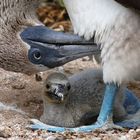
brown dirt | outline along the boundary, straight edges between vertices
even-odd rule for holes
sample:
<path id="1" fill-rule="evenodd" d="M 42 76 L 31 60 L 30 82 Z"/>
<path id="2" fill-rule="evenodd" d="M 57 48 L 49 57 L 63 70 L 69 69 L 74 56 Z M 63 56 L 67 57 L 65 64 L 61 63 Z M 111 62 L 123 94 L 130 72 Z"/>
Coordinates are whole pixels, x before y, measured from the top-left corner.
<path id="1" fill-rule="evenodd" d="M 60 134 L 62 133 L 51 133 L 44 131 L 33 131 L 26 128 L 26 126 L 30 124 L 29 122 L 30 118 L 39 118 L 41 114 L 43 109 L 42 106 L 41 92 L 42 86 L 42 82 L 38 82 L 35 80 L 35 76 L 26 76 L 26 75 L 9 72 L 0 69 L 0 102 L 12 106 L 19 110 L 15 111 L 11 111 L 10 109 L 4 110 L 0 106 L 0 121 L 1 125 L 0 130 L 0 140 L 2 139 L 17 140 L 31 140 L 29 139 L 37 140 L 41 140 L 48 139 L 46 140 L 67 139 L 79 139 L 86 140 L 90 139 L 97 140 L 131 140 L 135 139 L 138 140 L 140 139 L 140 129 L 134 130 L 130 130 L 118 131 L 114 130 L 105 132 L 101 132 L 83 133 L 71 133 L 67 132 Z M 93 62 L 89 61 L 88 60 L 87 56 L 84 60 L 80 59 L 69 63 L 64 66 L 64 70 L 67 74 L 71 74 L 85 69 L 88 67 L 93 67 L 95 66 Z M 139 93 L 140 91 L 138 87 L 139 85 L 137 82 L 137 87 L 135 83 L 130 85 L 129 86 L 133 87 L 136 92 Z M 47 75 L 56 70 L 49 70 L 51 71 L 44 72 L 42 78 L 46 78 Z"/>
<path id="2" fill-rule="evenodd" d="M 21 74 L 9 72 L 0 69 L 0 102 L 1 102 L 7 105 L 6 108 L 0 107 L 0 140 L 6 139 L 9 140 L 61 140 L 65 139 L 74 140 L 127 140 L 140 140 L 140 129 L 134 130 L 127 130 L 121 131 L 115 130 L 103 132 L 79 133 L 72 133 L 68 132 L 62 133 L 51 133 L 44 131 L 33 131 L 26 128 L 29 123 L 30 118 L 35 118 L 39 119 L 43 109 L 42 106 L 41 92 L 42 88 L 42 82 L 38 82 L 35 80 L 35 76 L 29 76 Z M 53 4 L 47 6 L 45 5 L 37 11 L 38 14 L 41 21 L 48 26 L 58 31 L 71 31 L 71 24 L 69 20 L 66 12 L 64 8 L 61 8 Z M 95 66 L 93 62 L 89 61 L 87 57 L 86 58 L 77 60 L 67 64 L 64 66 L 64 70 L 67 74 L 71 74 L 80 71 L 89 67 L 93 67 Z M 135 91 L 140 98 L 140 83 L 136 82 L 136 83 L 129 84 L 129 87 Z M 43 73 L 43 78 L 45 78 L 49 73 L 55 70 L 51 70 Z M 12 107 L 12 109 L 9 108 Z M 17 111 L 11 111 L 16 110 Z"/>

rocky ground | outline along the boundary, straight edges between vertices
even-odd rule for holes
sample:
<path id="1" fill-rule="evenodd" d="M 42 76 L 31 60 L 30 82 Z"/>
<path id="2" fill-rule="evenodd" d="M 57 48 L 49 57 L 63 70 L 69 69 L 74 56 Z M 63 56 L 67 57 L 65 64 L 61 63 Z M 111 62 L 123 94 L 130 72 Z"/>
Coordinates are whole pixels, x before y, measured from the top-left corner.
<path id="1" fill-rule="evenodd" d="M 115 130 L 103 132 L 98 131 L 89 133 L 72 133 L 68 132 L 62 133 L 50 133 L 46 131 L 33 131 L 27 128 L 30 123 L 30 119 L 33 118 L 39 119 L 43 109 L 42 106 L 41 91 L 42 93 L 42 81 L 35 81 L 35 75 L 31 76 L 15 73 L 5 71 L 2 69 L 0 69 L 0 127 L 0 140 L 4 139 L 11 140 L 63 140 L 67 139 L 72 140 L 79 140 L 77 139 L 84 140 L 140 140 L 140 128 L 133 130 L 122 130 L 124 131 Z M 66 13 L 65 9 L 52 4 L 47 6 L 43 4 L 43 7 L 37 10 L 40 20 L 49 27 L 58 31 L 71 31 L 71 24 Z M 89 57 L 85 57 L 87 58 L 77 60 L 69 63 L 64 66 L 64 72 L 68 74 L 76 73 L 89 67 L 93 67 L 98 66 L 91 61 L 88 61 Z M 135 82 L 128 85 L 128 87 L 134 90 L 136 94 L 140 96 L 140 86 L 139 82 Z M 55 71 L 55 69 L 43 73 L 42 76 L 43 80 L 51 72 Z M 62 68 L 58 69 L 62 71 Z"/>
<path id="2" fill-rule="evenodd" d="M 122 131 L 115 130 L 103 132 L 95 131 L 97 132 L 87 133 L 72 133 L 68 132 L 62 133 L 50 133 L 46 131 L 33 131 L 29 129 L 25 128 L 30 124 L 30 118 L 35 118 L 39 119 L 43 109 L 42 106 L 41 91 L 42 93 L 42 82 L 37 81 L 35 80 L 35 76 L 26 76 L 26 75 L 9 72 L 0 69 L 0 102 L 4 104 L 0 104 L 0 125 L 1 123 L 0 132 L 0 140 L 2 139 L 17 140 L 45 140 L 43 139 L 50 140 L 59 140 L 68 139 L 73 140 L 77 139 L 84 140 L 92 140 L 90 139 L 97 140 L 139 140 L 140 138 L 140 130 L 139 128 L 135 130 L 126 130 L 126 129 Z M 95 66 L 93 62 L 91 61 L 86 61 L 88 60 L 87 56 L 86 58 L 75 61 L 65 65 L 64 70 L 67 74 L 71 74 L 85 69 L 88 67 L 93 67 Z M 133 88 L 138 94 L 140 92 L 139 87 L 138 89 L 139 83 L 135 84 L 134 83 L 129 85 L 129 87 Z M 50 73 L 55 71 L 56 70 L 51 70 L 47 72 L 42 73 L 43 80 Z"/>

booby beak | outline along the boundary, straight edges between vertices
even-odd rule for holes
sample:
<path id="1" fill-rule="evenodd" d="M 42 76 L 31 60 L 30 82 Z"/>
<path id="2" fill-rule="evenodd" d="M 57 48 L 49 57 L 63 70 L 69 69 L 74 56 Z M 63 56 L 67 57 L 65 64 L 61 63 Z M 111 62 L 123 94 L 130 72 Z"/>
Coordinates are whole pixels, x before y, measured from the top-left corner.
<path id="1" fill-rule="evenodd" d="M 65 64 L 66 63 L 79 58 L 86 56 L 100 53 L 100 48 L 92 41 L 94 40 L 87 41 L 77 35 L 67 34 L 69 33 L 58 32 L 51 30 L 44 26 L 32 26 L 34 27 L 29 27 L 24 30 L 20 35 L 22 40 L 28 44 L 29 46 L 30 44 L 30 48 L 28 52 L 28 57 L 31 63 L 32 62 L 34 64 L 39 64 L 49 67 L 47 68 L 52 68 L 60 66 Z"/>

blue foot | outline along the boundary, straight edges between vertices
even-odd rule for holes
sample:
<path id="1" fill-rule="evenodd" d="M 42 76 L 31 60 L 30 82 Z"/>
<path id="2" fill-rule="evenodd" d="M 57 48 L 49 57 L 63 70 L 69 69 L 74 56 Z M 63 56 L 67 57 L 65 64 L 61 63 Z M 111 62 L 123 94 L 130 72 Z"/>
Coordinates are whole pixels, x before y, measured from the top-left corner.
<path id="1" fill-rule="evenodd" d="M 140 108 L 140 100 L 135 96 L 133 92 L 127 89 L 125 91 L 125 100 L 123 105 L 125 109 L 128 114 L 135 114 Z"/>
<path id="2" fill-rule="evenodd" d="M 118 129 L 122 129 L 122 128 L 116 125 L 115 125 L 112 123 L 110 121 L 104 124 L 100 124 L 98 123 L 91 125 L 84 126 L 73 128 L 67 128 L 54 126 L 48 125 L 43 123 L 38 120 L 34 119 L 31 120 L 31 121 L 33 124 L 27 127 L 30 128 L 33 130 L 46 130 L 50 132 L 62 132 L 66 131 L 75 132 L 89 132 L 93 131 L 97 129 L 103 128 L 104 129 L 114 129 L 112 128 Z"/>
<path id="3" fill-rule="evenodd" d="M 120 126 L 124 128 L 130 128 L 135 129 L 140 126 L 140 101 L 133 93 L 133 92 L 127 89 L 125 91 L 125 99 L 124 104 L 123 104 L 126 111 L 128 115 L 127 115 L 125 119 L 124 117 L 124 120 L 120 122 L 116 122 L 115 124 Z"/>
<path id="4" fill-rule="evenodd" d="M 27 126 L 27 128 L 31 128 L 33 130 L 46 130 L 52 132 L 62 132 L 66 131 L 66 129 L 62 127 L 58 127 L 49 125 L 43 123 L 38 120 L 34 119 L 31 119 L 31 121 L 32 125 Z"/>
<path id="5" fill-rule="evenodd" d="M 135 129 L 139 127 L 140 125 L 140 119 L 139 121 L 131 120 L 132 121 L 127 120 L 125 121 L 124 121 L 116 123 L 115 124 L 120 126 L 124 128 Z"/>
<path id="6" fill-rule="evenodd" d="M 79 131 L 84 132 L 82 131 L 87 132 L 88 132 L 94 129 L 95 128 L 99 127 L 100 126 L 95 126 L 93 125 L 89 126 L 85 126 L 74 128 L 68 128 L 60 127 L 49 125 L 43 123 L 38 120 L 34 119 L 31 120 L 31 121 L 33 124 L 27 127 L 30 128 L 33 130 L 46 130 L 50 132 L 60 132 L 69 131 L 74 132 Z"/>

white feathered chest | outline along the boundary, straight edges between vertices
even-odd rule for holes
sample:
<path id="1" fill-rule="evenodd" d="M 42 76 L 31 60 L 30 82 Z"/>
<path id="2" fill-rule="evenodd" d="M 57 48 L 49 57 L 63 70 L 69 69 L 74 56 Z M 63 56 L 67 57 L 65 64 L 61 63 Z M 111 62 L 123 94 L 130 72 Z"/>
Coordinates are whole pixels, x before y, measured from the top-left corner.
<path id="1" fill-rule="evenodd" d="M 107 83 L 114 82 L 119 84 L 123 82 L 132 80 L 137 78 L 138 79 L 140 75 L 140 21 L 140 17 L 139 13 L 131 9 L 122 6 L 113 0 L 64 0 L 65 4 L 73 25 L 75 33 L 85 37 L 86 39 L 90 39 L 94 36 L 95 41 L 97 44 L 101 44 L 102 52 L 101 54 L 103 66 L 104 80 Z"/>

